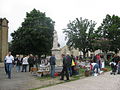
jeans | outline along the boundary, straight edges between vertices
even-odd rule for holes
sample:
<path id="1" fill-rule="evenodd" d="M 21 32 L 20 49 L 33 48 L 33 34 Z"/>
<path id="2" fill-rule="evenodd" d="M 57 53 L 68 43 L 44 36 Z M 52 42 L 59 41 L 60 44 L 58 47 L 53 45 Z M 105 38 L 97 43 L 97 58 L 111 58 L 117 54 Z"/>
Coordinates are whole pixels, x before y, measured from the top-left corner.
<path id="1" fill-rule="evenodd" d="M 69 76 L 72 76 L 72 68 L 70 67 L 66 68 L 68 69 Z"/>
<path id="2" fill-rule="evenodd" d="M 93 73 L 95 73 L 95 68 L 97 70 L 96 73 L 98 73 L 99 66 L 100 65 L 96 64 L 95 65 L 93 68 Z"/>
<path id="3" fill-rule="evenodd" d="M 35 64 L 35 65 L 37 69 L 39 68 L 40 64 L 38 63 Z"/>
<path id="4" fill-rule="evenodd" d="M 27 64 L 24 64 L 22 67 L 22 72 L 25 72 L 23 71 L 27 72 Z"/>
<path id="5" fill-rule="evenodd" d="M 69 77 L 68 68 L 64 66 L 63 67 L 61 74 L 61 80 L 64 80 L 64 75 L 66 75 L 66 79 L 69 80 Z"/>
<path id="6" fill-rule="evenodd" d="M 54 78 L 55 69 L 55 65 L 51 65 L 51 72 L 50 76 Z"/>
<path id="7" fill-rule="evenodd" d="M 20 65 L 16 65 L 16 71 L 19 72 L 20 70 L 21 65 L 20 67 Z"/>
<path id="8" fill-rule="evenodd" d="M 7 65 L 8 64 L 4 63 L 5 69 L 6 74 L 8 74 L 7 71 Z"/>
<path id="9" fill-rule="evenodd" d="M 11 75 L 12 67 L 13 66 L 12 63 L 6 63 L 7 72 L 8 74 L 8 78 L 11 79 Z"/>
<path id="10" fill-rule="evenodd" d="M 32 67 L 34 67 L 34 65 L 33 64 L 29 64 L 29 72 L 30 72 Z"/>
<path id="11" fill-rule="evenodd" d="M 97 60 L 97 64 L 98 64 L 100 71 L 102 66 L 102 65 L 100 60 Z"/>

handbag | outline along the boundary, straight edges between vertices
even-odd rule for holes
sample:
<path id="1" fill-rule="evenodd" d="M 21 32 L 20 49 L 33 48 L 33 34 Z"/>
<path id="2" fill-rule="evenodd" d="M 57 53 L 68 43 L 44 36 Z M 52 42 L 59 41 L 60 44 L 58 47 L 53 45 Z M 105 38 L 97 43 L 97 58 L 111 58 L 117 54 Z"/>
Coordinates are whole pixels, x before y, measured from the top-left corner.
<path id="1" fill-rule="evenodd" d="M 72 66 L 75 66 L 75 63 L 73 59 L 72 62 Z"/>

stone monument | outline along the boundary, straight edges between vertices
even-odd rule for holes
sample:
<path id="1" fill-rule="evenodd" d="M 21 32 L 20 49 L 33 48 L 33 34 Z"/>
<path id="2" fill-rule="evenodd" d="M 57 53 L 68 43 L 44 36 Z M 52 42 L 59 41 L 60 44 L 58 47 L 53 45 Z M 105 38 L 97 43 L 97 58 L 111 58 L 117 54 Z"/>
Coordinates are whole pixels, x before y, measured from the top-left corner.
<path id="1" fill-rule="evenodd" d="M 62 64 L 62 59 L 60 49 L 58 45 L 58 37 L 57 32 L 58 31 L 54 30 L 53 43 L 52 54 L 54 54 L 56 58 L 56 64 L 57 66 L 61 66 Z"/>
<path id="2" fill-rule="evenodd" d="M 5 56 L 7 55 L 8 51 L 8 20 L 5 18 L 1 19 L 3 18 L 0 18 L 0 61 L 3 61 Z"/>

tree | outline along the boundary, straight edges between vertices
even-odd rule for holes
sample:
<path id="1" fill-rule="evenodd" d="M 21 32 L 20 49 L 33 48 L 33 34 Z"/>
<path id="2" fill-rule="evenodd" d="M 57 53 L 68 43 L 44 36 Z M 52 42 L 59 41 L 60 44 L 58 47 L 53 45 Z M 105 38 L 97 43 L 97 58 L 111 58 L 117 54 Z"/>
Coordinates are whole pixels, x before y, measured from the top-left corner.
<path id="1" fill-rule="evenodd" d="M 101 49 L 104 51 L 113 51 L 117 53 L 120 49 L 119 45 L 120 47 L 120 42 L 119 44 L 120 40 L 120 17 L 114 15 L 110 16 L 111 15 L 107 14 L 101 25 L 101 26 L 98 27 L 97 33 L 99 36 L 99 38 L 104 39 L 105 39 L 104 42 L 105 40 L 108 41 L 107 46 L 106 44 L 101 45 Z M 104 43 L 103 41 L 102 43 Z M 106 47 L 104 46 L 106 45 Z"/>
<path id="2" fill-rule="evenodd" d="M 14 54 L 29 54 L 31 53 L 40 55 L 44 54 L 47 55 L 45 54 L 50 54 L 52 46 L 53 40 L 54 23 L 55 23 L 51 18 L 47 17 L 46 17 L 45 13 L 40 12 L 39 10 L 33 9 L 30 13 L 26 13 L 26 17 L 25 19 L 23 23 L 22 21 L 22 26 L 18 28 L 18 30 L 11 34 L 13 40 L 12 41 L 12 45 L 11 49 Z"/>
<path id="3" fill-rule="evenodd" d="M 64 33 L 65 33 L 67 40 L 68 38 L 67 45 L 70 47 L 79 48 L 79 50 L 83 52 L 83 56 L 85 57 L 86 53 L 89 51 L 93 50 L 92 44 L 95 37 L 94 30 L 95 30 L 94 28 L 96 24 L 96 23 L 91 20 L 92 21 L 88 21 L 88 19 L 84 19 L 84 21 L 81 17 L 80 19 L 76 18 L 75 20 L 71 22 L 71 20 L 67 26 L 67 29 L 64 29 Z"/>

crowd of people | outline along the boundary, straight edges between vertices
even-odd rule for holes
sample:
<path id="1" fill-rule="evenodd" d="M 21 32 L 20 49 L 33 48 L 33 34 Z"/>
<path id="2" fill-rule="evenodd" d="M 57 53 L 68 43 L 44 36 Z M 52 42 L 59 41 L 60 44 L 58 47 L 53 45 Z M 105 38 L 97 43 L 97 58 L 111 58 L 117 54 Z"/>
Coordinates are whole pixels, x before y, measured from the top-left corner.
<path id="1" fill-rule="evenodd" d="M 71 55 L 68 53 L 66 55 L 64 54 L 61 55 L 63 63 L 62 67 L 63 67 L 61 72 L 60 75 L 60 80 L 64 80 L 64 75 L 65 75 L 67 80 L 69 80 L 72 75 L 78 75 L 79 73 L 79 68 L 84 67 L 82 66 L 86 66 L 88 65 L 88 66 L 90 70 L 93 73 L 91 74 L 95 74 L 99 75 L 101 70 L 105 67 L 105 61 L 103 55 L 98 54 L 94 56 L 94 57 L 87 61 L 87 64 L 87 65 L 86 65 L 81 64 L 86 62 L 86 61 L 83 60 L 82 57 L 75 56 Z M 28 55 L 20 56 L 21 55 L 16 55 L 16 57 L 14 57 L 10 54 L 12 53 L 10 51 L 6 56 L 4 60 L 5 65 L 5 69 L 6 73 L 7 74 L 9 79 L 11 79 L 11 71 L 13 66 L 16 66 L 16 72 L 25 72 L 29 71 L 30 72 L 32 67 L 37 67 L 35 68 L 39 69 L 39 67 L 42 62 L 40 58 L 39 59 L 38 55 L 33 56 L 32 54 Z M 112 71 L 111 75 L 112 74 L 115 74 L 118 69 L 118 74 L 120 74 L 120 58 L 117 58 L 119 57 L 115 55 L 111 57 L 111 61 L 110 63 Z M 49 59 L 50 71 L 50 75 L 53 79 L 55 76 L 55 70 L 56 62 L 56 58 L 54 54 L 52 54 L 52 55 Z M 29 67 L 28 71 L 27 68 L 27 67 Z M 47 65 L 48 63 L 47 61 Z"/>
<path id="2" fill-rule="evenodd" d="M 91 69 L 93 73 L 101 74 L 100 73 L 101 70 L 103 70 L 101 69 L 105 67 L 105 61 L 103 55 L 97 54 L 98 55 L 94 56 L 93 61 L 92 60 L 90 66 L 91 64 Z M 114 54 L 115 55 L 112 55 L 109 57 L 107 61 L 108 61 L 112 71 L 112 72 L 110 73 L 115 75 L 116 73 L 120 74 L 120 57 L 118 55 Z M 96 73 L 95 71 L 96 68 Z M 104 64 L 103 65 L 103 63 L 104 63 Z"/>
<path id="3" fill-rule="evenodd" d="M 38 70 L 41 63 L 42 64 L 43 62 L 37 55 L 33 56 L 32 54 L 28 55 L 23 55 L 25 56 L 16 55 L 14 58 L 11 54 L 11 52 L 9 52 L 5 57 L 4 61 L 6 74 L 7 74 L 9 79 L 11 79 L 11 71 L 14 66 L 16 68 L 16 72 L 25 72 L 29 71 L 30 73 L 31 67 L 36 67 Z M 68 53 L 66 56 L 63 54 L 62 53 L 63 63 L 63 69 L 61 73 L 61 80 L 64 79 L 64 74 L 66 75 L 67 79 L 68 80 L 69 80 L 69 76 L 75 75 L 79 73 L 79 71 L 78 73 L 76 69 L 75 71 L 75 66 L 77 65 L 76 60 L 78 59 L 77 57 L 75 58 L 72 54 L 71 57 Z M 56 59 L 55 55 L 52 55 L 48 61 L 49 61 L 50 65 L 50 75 L 52 78 L 56 77 L 54 76 L 55 72 Z M 27 69 L 28 67 L 28 71 Z"/>
<path id="4" fill-rule="evenodd" d="M 62 70 L 60 74 L 61 76 L 60 80 L 64 80 L 64 75 L 65 75 L 67 80 L 69 80 L 69 78 L 70 76 L 79 74 L 79 71 L 77 66 L 78 66 L 77 60 L 78 62 L 78 57 L 74 57 L 72 54 L 71 57 L 69 53 L 65 54 L 67 55 L 63 54 L 62 55 L 63 60 L 61 61 L 63 61 L 63 65 L 61 66 L 63 66 Z M 51 73 L 52 74 L 50 74 L 53 79 L 54 77 L 55 70 L 56 60 L 55 55 L 53 54 L 50 58 L 50 59 Z"/>
<path id="5" fill-rule="evenodd" d="M 114 74 L 115 76 L 116 72 L 118 74 L 120 74 L 120 57 L 116 55 L 114 55 L 110 57 L 110 61 L 111 59 L 110 64 L 112 70 L 111 75 Z"/>
<path id="6" fill-rule="evenodd" d="M 29 65 L 29 73 L 31 71 L 31 67 L 37 66 L 35 67 L 38 68 L 40 64 L 41 61 L 40 60 L 37 55 L 33 56 L 32 54 L 28 55 L 20 56 L 21 55 L 16 55 L 16 57 L 14 57 L 10 54 L 12 53 L 10 51 L 5 57 L 4 61 L 5 67 L 5 71 L 8 76 L 9 79 L 11 79 L 11 73 L 12 67 L 16 66 L 16 72 L 27 72 L 27 68 Z"/>

